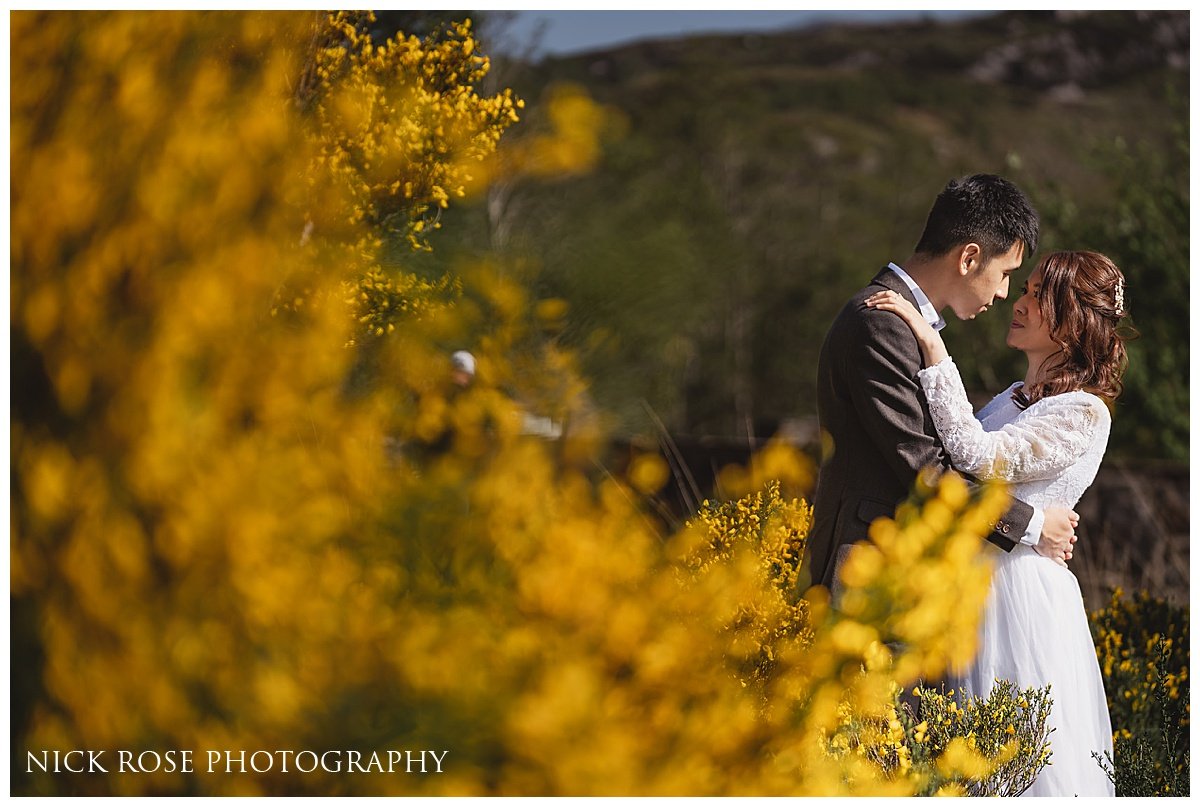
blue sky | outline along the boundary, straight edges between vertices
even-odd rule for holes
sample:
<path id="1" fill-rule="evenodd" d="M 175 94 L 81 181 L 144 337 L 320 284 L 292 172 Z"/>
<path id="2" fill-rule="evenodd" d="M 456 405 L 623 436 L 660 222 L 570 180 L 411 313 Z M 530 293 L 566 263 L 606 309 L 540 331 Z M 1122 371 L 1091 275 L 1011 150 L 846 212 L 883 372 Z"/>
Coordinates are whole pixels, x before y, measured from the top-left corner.
<path id="1" fill-rule="evenodd" d="M 571 11 L 531 10 L 515 12 L 516 16 L 508 35 L 520 43 L 527 43 L 541 20 L 547 25 L 537 54 L 562 55 L 645 39 L 670 37 L 705 32 L 739 32 L 781 30 L 830 21 L 857 21 L 874 23 L 915 19 L 925 16 L 951 18 L 980 13 L 948 10 L 926 11 L 869 11 L 857 10 L 835 11 L 756 11 Z"/>

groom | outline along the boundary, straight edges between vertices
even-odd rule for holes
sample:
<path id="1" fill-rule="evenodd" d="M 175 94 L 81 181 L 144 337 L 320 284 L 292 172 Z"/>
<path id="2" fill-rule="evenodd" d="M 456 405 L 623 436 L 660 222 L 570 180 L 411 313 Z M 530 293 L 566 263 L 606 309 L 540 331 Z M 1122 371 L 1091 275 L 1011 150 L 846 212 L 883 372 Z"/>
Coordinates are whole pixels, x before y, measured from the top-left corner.
<path id="1" fill-rule="evenodd" d="M 843 307 L 828 331 L 818 363 L 818 414 L 822 430 L 832 438 L 833 452 L 821 466 L 814 504 L 814 521 L 807 544 L 805 563 L 813 583 L 833 589 L 838 568 L 854 542 L 866 540 L 869 523 L 880 516 L 892 516 L 898 504 L 909 495 L 922 468 L 949 469 L 951 464 L 933 425 L 917 374 L 923 365 L 916 338 L 901 318 L 889 312 L 866 308 L 863 301 L 875 292 L 890 288 L 912 302 L 936 329 L 945 324 L 939 312 L 949 307 L 959 319 L 971 319 L 1008 294 L 1010 276 L 1036 248 L 1039 232 L 1038 215 L 1018 187 L 998 176 L 979 174 L 950 182 L 936 198 L 914 253 L 902 266 L 891 263 Z M 1067 508 L 1036 509 L 1015 499 L 987 538 L 1006 552 L 1023 542 L 1062 564 L 1070 557 L 1078 516 Z"/>

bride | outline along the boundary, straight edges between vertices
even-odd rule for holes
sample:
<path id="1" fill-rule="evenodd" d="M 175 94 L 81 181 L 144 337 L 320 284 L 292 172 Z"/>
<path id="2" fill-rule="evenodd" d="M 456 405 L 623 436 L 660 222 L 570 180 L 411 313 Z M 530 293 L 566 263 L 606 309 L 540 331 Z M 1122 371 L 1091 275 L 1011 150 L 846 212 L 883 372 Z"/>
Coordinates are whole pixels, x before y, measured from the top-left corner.
<path id="1" fill-rule="evenodd" d="M 1028 373 L 973 415 L 956 367 L 939 335 L 907 300 L 888 290 L 868 298 L 867 305 L 898 314 L 911 327 L 921 346 L 924 368 L 918 373 L 936 428 L 956 468 L 975 477 L 1005 480 L 1013 496 L 1032 505 L 1073 507 L 1094 479 L 1106 448 L 1111 422 L 1109 408 L 1120 392 L 1126 353 L 1117 325 L 1125 314 L 1123 273 L 1106 257 L 1093 251 L 1049 253 L 1035 268 L 1015 305 L 1006 344 L 1027 354 Z M 1007 679 L 1024 688 L 1051 684 L 1051 760 L 1024 795 L 1049 796 L 1113 796 L 1114 788 L 1091 754 L 1112 752 L 1112 733 L 1103 684 L 1078 582 L 1061 559 L 1052 560 L 1021 544 L 1006 554 L 985 543 L 994 561 L 994 573 L 979 632 L 979 650 L 969 669 L 952 672 L 950 683 L 971 696 L 986 696 L 997 679 Z"/>

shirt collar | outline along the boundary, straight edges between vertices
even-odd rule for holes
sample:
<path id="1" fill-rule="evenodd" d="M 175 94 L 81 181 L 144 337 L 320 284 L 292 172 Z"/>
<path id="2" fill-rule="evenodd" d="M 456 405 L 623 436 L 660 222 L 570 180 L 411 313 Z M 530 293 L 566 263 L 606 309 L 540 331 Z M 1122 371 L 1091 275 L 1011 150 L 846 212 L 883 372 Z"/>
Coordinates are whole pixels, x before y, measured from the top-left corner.
<path id="1" fill-rule="evenodd" d="M 921 313 L 930 326 L 939 331 L 945 327 L 946 323 L 927 296 L 905 270 L 893 262 L 889 262 L 888 267 L 897 274 L 914 295 Z"/>

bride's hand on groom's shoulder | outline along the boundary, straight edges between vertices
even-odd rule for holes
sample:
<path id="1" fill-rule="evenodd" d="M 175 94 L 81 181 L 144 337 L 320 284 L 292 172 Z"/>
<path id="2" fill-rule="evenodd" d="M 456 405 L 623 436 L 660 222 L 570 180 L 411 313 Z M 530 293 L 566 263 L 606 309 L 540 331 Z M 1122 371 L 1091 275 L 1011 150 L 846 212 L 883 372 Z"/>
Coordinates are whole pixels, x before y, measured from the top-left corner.
<path id="1" fill-rule="evenodd" d="M 918 309 L 909 301 L 894 291 L 888 290 L 873 294 L 864 301 L 867 307 L 895 313 L 906 323 L 913 332 L 919 344 L 926 367 L 933 366 L 947 357 L 948 352 L 940 335 L 925 319 Z"/>
<path id="2" fill-rule="evenodd" d="M 1075 531 L 1079 521 L 1079 515 L 1069 508 L 1055 507 L 1046 507 L 1044 511 L 1044 521 L 1041 536 L 1034 548 L 1038 553 L 1054 561 L 1065 568 L 1068 562 L 1073 557 L 1073 546 L 1077 539 Z"/>

